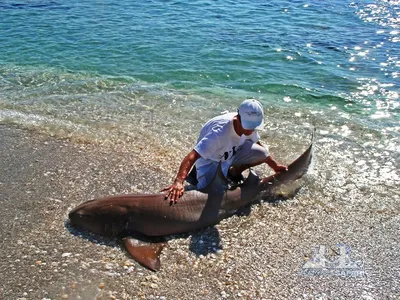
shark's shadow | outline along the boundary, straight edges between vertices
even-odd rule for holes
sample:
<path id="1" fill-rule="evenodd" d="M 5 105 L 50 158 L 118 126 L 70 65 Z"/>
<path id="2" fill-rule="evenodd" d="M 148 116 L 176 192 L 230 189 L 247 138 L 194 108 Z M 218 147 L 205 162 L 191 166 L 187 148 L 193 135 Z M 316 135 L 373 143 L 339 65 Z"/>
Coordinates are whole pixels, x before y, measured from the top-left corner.
<path id="1" fill-rule="evenodd" d="M 73 235 L 77 237 L 82 238 L 88 241 L 98 245 L 104 245 L 110 247 L 116 248 L 120 246 L 119 245 L 118 239 L 104 236 L 99 234 L 93 233 L 89 231 L 81 230 L 71 225 L 69 220 L 66 220 L 64 223 L 65 228 Z"/>
<path id="2" fill-rule="evenodd" d="M 214 225 L 209 227 L 203 228 L 192 232 L 179 234 L 170 235 L 163 237 L 153 237 L 151 238 L 132 232 L 124 236 L 132 236 L 143 241 L 156 243 L 163 242 L 167 242 L 174 239 L 181 238 L 190 238 L 189 250 L 197 256 L 206 256 L 210 254 L 215 253 L 222 249 L 219 231 Z M 94 244 L 107 246 L 113 248 L 120 248 L 125 249 L 120 239 L 124 237 L 123 235 L 116 238 L 114 237 L 106 237 L 106 236 L 75 228 L 70 223 L 68 219 L 64 223 L 65 228 L 74 236 L 84 239 Z M 130 257 L 127 251 L 125 256 Z"/>

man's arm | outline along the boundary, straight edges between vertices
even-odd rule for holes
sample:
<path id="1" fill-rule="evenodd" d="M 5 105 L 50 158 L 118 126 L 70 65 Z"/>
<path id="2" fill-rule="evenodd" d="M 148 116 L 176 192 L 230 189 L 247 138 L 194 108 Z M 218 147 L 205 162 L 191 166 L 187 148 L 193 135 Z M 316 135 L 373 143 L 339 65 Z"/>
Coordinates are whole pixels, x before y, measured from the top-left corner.
<path id="1" fill-rule="evenodd" d="M 276 172 L 279 173 L 277 172 L 288 171 L 287 166 L 278 164 L 271 156 L 268 156 L 265 162 Z"/>
<path id="2" fill-rule="evenodd" d="M 189 172 L 193 165 L 200 156 L 200 154 L 193 149 L 182 161 L 176 177 L 174 181 L 170 186 L 163 189 L 162 192 L 166 192 L 165 199 L 169 199 L 170 203 L 176 203 L 181 196 L 183 195 L 184 191 L 184 182 Z"/>
<path id="3" fill-rule="evenodd" d="M 270 167 L 276 172 L 288 171 L 287 170 L 287 166 L 278 164 L 270 154 L 265 161 L 269 166 Z M 263 147 L 264 147 L 260 142 L 259 140 L 257 143 L 257 144 Z"/>

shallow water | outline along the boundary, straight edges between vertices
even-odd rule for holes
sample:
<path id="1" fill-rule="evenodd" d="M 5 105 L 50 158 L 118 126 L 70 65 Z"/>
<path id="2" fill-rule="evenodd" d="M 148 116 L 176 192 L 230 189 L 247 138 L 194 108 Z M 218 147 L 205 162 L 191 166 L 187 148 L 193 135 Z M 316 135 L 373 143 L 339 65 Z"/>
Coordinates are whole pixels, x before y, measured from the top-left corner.
<path id="1" fill-rule="evenodd" d="M 0 123 L 17 124 L 49 133 L 58 137 L 91 142 L 124 144 L 134 152 L 148 144 L 161 158 L 172 157 L 179 162 L 191 148 L 203 123 L 209 118 L 223 111 L 234 110 L 243 99 L 255 97 L 265 105 L 266 129 L 261 135 L 279 161 L 288 162 L 305 148 L 312 127 L 316 126 L 318 137 L 315 190 L 327 201 L 337 198 L 368 202 L 362 195 L 371 195 L 372 187 L 377 198 L 398 195 L 399 173 L 399 104 L 400 28 L 398 20 L 400 6 L 397 1 L 328 1 L 252 1 L 196 1 L 188 3 L 177 1 L 149 1 L 141 3 L 126 1 L 35 1 L 26 2 L 5 0 L 0 5 Z M 166 168 L 171 160 L 160 161 Z"/>

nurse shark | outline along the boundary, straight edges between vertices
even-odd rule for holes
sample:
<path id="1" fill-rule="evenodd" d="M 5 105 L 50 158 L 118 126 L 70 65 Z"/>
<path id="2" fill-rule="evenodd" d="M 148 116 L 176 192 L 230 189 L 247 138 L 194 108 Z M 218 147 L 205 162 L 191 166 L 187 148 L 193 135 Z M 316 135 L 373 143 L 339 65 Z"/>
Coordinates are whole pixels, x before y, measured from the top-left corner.
<path id="1" fill-rule="evenodd" d="M 313 158 L 314 134 L 312 140 L 305 152 L 289 165 L 287 171 L 274 174 L 268 177 L 261 178 L 251 171 L 245 181 L 233 189 L 227 189 L 227 183 L 220 166 L 217 171 L 211 183 L 203 191 L 193 190 L 186 191 L 176 204 L 171 205 L 169 201 L 165 199 L 165 193 L 147 194 L 130 194 L 111 196 L 92 200 L 82 203 L 69 213 L 69 222 L 73 227 L 105 236 L 122 239 L 126 251 L 138 262 L 149 269 L 155 271 L 160 269 L 160 255 L 163 248 L 166 244 L 162 237 L 175 234 L 186 233 L 217 224 L 222 220 L 235 214 L 242 208 L 247 206 L 259 199 L 274 199 L 276 189 L 285 184 L 290 184 L 303 176 L 307 171 Z"/>

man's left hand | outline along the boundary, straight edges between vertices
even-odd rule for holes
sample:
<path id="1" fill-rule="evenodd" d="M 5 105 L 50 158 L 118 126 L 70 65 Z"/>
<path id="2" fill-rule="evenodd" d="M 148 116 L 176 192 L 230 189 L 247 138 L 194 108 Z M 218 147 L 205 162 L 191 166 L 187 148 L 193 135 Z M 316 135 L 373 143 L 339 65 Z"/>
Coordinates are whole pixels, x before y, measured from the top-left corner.
<path id="1" fill-rule="evenodd" d="M 276 173 L 282 172 L 284 172 L 288 171 L 288 170 L 287 166 L 283 165 L 276 165 L 276 168 L 275 166 L 274 170 Z"/>

